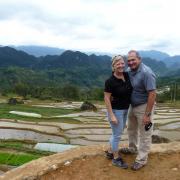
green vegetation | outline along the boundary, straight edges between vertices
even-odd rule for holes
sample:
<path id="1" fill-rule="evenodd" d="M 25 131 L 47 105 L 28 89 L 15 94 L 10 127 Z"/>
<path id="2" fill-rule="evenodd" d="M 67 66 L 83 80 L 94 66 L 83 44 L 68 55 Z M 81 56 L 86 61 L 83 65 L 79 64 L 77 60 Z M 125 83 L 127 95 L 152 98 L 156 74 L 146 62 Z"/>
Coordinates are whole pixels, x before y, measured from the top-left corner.
<path id="1" fill-rule="evenodd" d="M 21 149 L 25 147 L 27 144 L 28 143 L 24 143 L 19 141 L 5 141 L 1 140 L 0 143 L 0 148 L 8 148 L 17 149 L 15 150 L 20 149 Z"/>
<path id="2" fill-rule="evenodd" d="M 22 104 L 23 105 L 14 105 L 4 104 L 0 104 L 0 116 L 3 120 L 3 118 L 8 119 L 12 119 L 37 122 L 44 121 L 58 122 L 75 123 L 81 123 L 81 122 L 72 118 L 68 117 L 62 117 L 64 118 L 56 117 L 52 117 L 55 116 L 62 115 L 79 112 L 79 109 L 69 109 L 57 108 L 39 107 L 38 108 L 36 107 L 31 106 Z M 19 111 L 24 112 L 37 113 L 42 115 L 42 118 L 32 117 L 21 116 L 14 114 L 10 114 L 9 111 Z"/>
<path id="3" fill-rule="evenodd" d="M 28 141 L 24 141 L 12 140 L 0 140 L 0 149 L 3 150 L 3 149 L 14 150 L 18 152 L 28 153 L 29 154 L 33 155 L 44 156 L 48 155 L 53 154 L 52 152 L 42 151 L 34 149 L 33 148 L 36 143 Z"/>
<path id="4" fill-rule="evenodd" d="M 111 75 L 111 57 L 105 56 L 88 55 L 81 52 L 65 51 L 59 56 L 48 56 L 37 58 L 20 51 L 16 51 L 15 49 L 8 47 L 0 47 L 0 94 L 6 95 L 10 93 L 14 93 L 21 96 L 25 98 L 37 98 L 41 100 L 46 100 L 46 99 L 62 101 L 67 100 L 103 100 L 103 88 L 105 80 Z M 167 67 L 165 63 L 161 61 L 157 61 L 154 59 L 143 57 L 143 63 L 151 67 L 156 74 L 158 78 L 158 87 L 162 88 L 175 82 L 180 85 L 179 70 L 172 68 Z M 162 102 L 170 99 L 171 93 L 164 93 L 159 96 L 158 100 Z"/>
<path id="5" fill-rule="evenodd" d="M 159 93 L 157 98 L 158 102 L 164 103 L 162 102 L 167 102 L 175 104 L 177 101 L 177 105 L 179 100 L 180 102 L 180 77 L 176 76 L 178 77 L 167 77 L 159 78 L 157 82 L 158 86 Z"/>
<path id="6" fill-rule="evenodd" d="M 72 113 L 78 112 L 80 110 L 76 109 L 70 109 L 56 108 L 40 107 L 35 107 L 23 104 L 21 105 L 14 105 L 4 104 L 0 104 L 0 116 L 4 114 L 9 112 L 10 111 L 16 111 L 31 112 L 41 114 L 43 116 L 49 117 L 51 116 L 62 115 Z"/>
<path id="7" fill-rule="evenodd" d="M 16 166 L 19 166 L 32 160 L 37 159 L 41 157 L 46 156 L 53 154 L 52 152 L 42 151 L 34 149 L 33 150 L 33 146 L 36 144 L 32 142 L 23 141 L 5 140 L 1 140 L 0 143 L 0 164 L 4 164 Z"/>
<path id="8" fill-rule="evenodd" d="M 16 154 L 10 153 L 0 152 L 0 164 L 6 164 L 8 165 L 19 166 L 32 160 L 40 158 L 42 156 L 37 155 L 23 154 Z"/>

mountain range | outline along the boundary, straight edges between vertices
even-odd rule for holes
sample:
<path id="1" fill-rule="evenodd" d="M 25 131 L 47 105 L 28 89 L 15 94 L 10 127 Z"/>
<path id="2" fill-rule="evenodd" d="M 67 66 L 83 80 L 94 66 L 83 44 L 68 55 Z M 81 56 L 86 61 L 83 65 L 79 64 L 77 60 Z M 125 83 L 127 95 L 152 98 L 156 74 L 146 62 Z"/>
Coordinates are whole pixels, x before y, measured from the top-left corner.
<path id="1" fill-rule="evenodd" d="M 65 51 L 59 51 L 60 55 L 49 55 L 37 57 L 38 56 L 31 55 L 21 50 L 18 50 L 8 46 L 4 47 L 0 46 L 0 88 L 9 88 L 13 86 L 13 84 L 20 83 L 18 82 L 27 83 L 33 85 L 49 86 L 50 85 L 55 86 L 61 84 L 74 84 L 81 87 L 103 87 L 106 78 L 111 75 L 111 57 L 106 55 L 96 55 L 94 54 L 88 55 L 79 51 L 73 51 L 69 50 Z M 179 77 L 180 67 L 180 56 L 169 56 L 168 54 L 155 51 L 143 52 L 145 51 L 139 53 L 143 56 L 148 56 L 150 57 L 143 57 L 143 62 L 149 66 L 154 70 L 158 77 L 167 76 L 173 76 Z M 159 57 L 158 61 L 155 57 Z"/>
<path id="2" fill-rule="evenodd" d="M 44 56 L 49 55 L 60 55 L 65 51 L 66 51 L 65 49 L 55 48 L 57 47 L 40 46 L 30 45 L 32 46 L 27 46 L 23 45 L 25 46 L 10 46 L 17 50 L 20 50 L 25 52 L 36 57 Z M 178 63 L 179 65 L 180 59 L 180 55 L 172 56 L 171 56 L 167 53 L 159 51 L 153 50 L 140 50 L 139 52 L 142 57 L 145 58 L 149 58 L 154 59 L 158 61 L 163 61 L 167 66 L 172 65 L 176 63 Z M 82 52 L 88 55 L 94 54 L 98 56 L 101 56 L 106 55 L 112 57 L 113 55 L 113 53 L 101 52 L 93 52 L 86 51 L 88 52 Z"/>

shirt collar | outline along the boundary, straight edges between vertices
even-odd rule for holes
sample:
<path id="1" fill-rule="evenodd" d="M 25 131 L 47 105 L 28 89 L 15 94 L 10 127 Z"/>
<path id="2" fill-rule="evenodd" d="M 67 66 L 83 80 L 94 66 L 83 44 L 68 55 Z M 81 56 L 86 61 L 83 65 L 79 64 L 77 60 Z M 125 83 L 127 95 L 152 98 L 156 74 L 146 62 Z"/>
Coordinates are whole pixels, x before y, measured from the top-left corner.
<path id="1" fill-rule="evenodd" d="M 138 69 L 134 71 L 130 70 L 130 72 L 134 75 L 142 70 L 142 63 L 143 65 L 142 61 L 139 65 Z"/>

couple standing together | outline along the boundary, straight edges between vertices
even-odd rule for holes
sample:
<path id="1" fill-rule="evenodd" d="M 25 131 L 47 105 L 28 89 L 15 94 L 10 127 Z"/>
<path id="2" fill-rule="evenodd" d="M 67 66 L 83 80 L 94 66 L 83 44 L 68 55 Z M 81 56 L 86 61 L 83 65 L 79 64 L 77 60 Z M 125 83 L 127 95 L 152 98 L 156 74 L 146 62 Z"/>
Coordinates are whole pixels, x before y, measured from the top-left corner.
<path id="1" fill-rule="evenodd" d="M 104 94 L 104 98 L 107 109 L 107 113 L 109 122 L 112 130 L 112 135 L 110 139 L 110 145 L 109 150 L 105 151 L 107 159 L 112 159 L 112 164 L 125 169 L 129 166 L 125 163 L 120 155 L 118 148 L 121 135 L 123 131 L 126 126 L 126 121 L 128 118 L 128 126 L 127 130 L 128 134 L 129 146 L 128 148 L 121 148 L 120 152 L 127 154 L 138 154 L 134 162 L 131 167 L 132 170 L 138 170 L 144 166 L 147 162 L 148 156 L 150 149 L 151 144 L 152 126 L 152 117 L 154 109 L 156 94 L 156 84 L 155 75 L 151 69 L 142 63 L 141 58 L 138 52 L 134 50 L 128 51 L 127 59 L 127 63 L 129 67 L 126 73 L 125 71 L 124 73 L 125 63 L 123 56 L 119 55 L 112 58 L 112 76 L 106 80 L 105 85 Z"/>

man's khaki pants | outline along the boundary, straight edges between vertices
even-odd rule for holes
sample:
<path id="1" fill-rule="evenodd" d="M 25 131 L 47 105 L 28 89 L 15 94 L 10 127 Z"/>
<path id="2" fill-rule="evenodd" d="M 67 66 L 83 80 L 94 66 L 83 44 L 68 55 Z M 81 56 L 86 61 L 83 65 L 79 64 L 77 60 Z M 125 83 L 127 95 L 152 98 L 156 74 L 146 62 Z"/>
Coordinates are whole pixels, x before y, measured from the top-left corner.
<path id="1" fill-rule="evenodd" d="M 134 151 L 138 151 L 138 153 L 135 161 L 141 164 L 147 164 L 148 154 L 150 150 L 151 142 L 151 138 L 153 127 L 152 127 L 147 131 L 145 131 L 145 127 L 143 123 L 143 117 L 145 113 L 146 107 L 147 104 L 144 104 L 134 107 L 131 106 L 129 109 L 128 116 L 128 129 L 129 143 L 129 148 Z M 151 117 L 151 121 L 152 123 L 152 119 L 153 111 Z M 137 146 L 138 144 L 138 148 Z"/>

